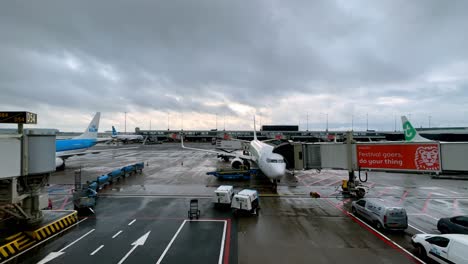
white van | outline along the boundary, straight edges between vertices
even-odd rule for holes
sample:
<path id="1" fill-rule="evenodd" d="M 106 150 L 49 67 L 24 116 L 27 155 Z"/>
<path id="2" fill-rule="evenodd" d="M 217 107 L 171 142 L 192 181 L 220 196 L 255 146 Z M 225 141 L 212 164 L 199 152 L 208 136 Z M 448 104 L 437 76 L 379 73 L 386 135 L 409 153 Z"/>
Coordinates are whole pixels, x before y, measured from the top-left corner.
<path id="1" fill-rule="evenodd" d="M 259 200 L 257 190 L 245 189 L 236 194 L 235 194 L 232 201 L 231 206 L 232 209 L 235 209 L 234 214 L 238 211 L 246 211 L 252 213 L 256 213 L 259 208 Z"/>
<path id="2" fill-rule="evenodd" d="M 405 208 L 401 207 L 393 207 L 385 205 L 383 199 L 371 198 L 363 198 L 359 200 L 352 203 L 352 213 L 363 217 L 374 224 L 378 229 L 398 230 L 402 230 L 407 229 L 408 225 L 408 219 L 407 214 Z"/>
<path id="3" fill-rule="evenodd" d="M 428 257 L 438 263 L 455 263 L 459 264 L 468 263 L 468 235 L 460 234 L 445 234 L 441 235 L 431 234 L 417 234 L 412 237 L 412 243 L 414 247 L 418 250 L 419 255 L 423 258 Z"/>
<path id="4" fill-rule="evenodd" d="M 215 207 L 229 205 L 231 204 L 232 198 L 234 195 L 233 186 L 227 185 L 221 185 L 216 189 L 214 193 L 213 200 Z"/>

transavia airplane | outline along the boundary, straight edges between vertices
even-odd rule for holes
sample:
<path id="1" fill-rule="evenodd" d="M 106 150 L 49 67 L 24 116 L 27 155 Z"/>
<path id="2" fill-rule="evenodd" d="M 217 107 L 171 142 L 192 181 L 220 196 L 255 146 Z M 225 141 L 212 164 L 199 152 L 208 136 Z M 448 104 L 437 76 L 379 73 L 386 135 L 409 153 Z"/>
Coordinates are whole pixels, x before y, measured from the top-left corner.
<path id="1" fill-rule="evenodd" d="M 274 147 L 264 142 L 257 139 L 255 121 L 254 117 L 254 139 L 249 142 L 249 149 L 250 155 L 245 155 L 238 153 L 233 152 L 229 153 L 220 151 L 211 150 L 194 148 L 189 147 L 185 147 L 183 142 L 183 138 L 181 135 L 181 142 L 182 148 L 211 153 L 235 158 L 231 162 L 231 166 L 234 168 L 239 168 L 242 164 L 249 166 L 249 162 L 255 162 L 266 177 L 267 176 L 274 185 L 275 189 L 277 186 L 277 182 L 285 175 L 286 171 L 286 164 L 283 157 L 279 154 L 273 152 Z"/>
<path id="2" fill-rule="evenodd" d="M 401 116 L 402 123 L 405 139 L 406 142 L 426 142 L 433 141 L 419 135 L 419 134 L 409 121 L 406 116 Z"/>
<path id="3" fill-rule="evenodd" d="M 144 139 L 142 135 L 129 135 L 125 134 L 123 135 L 119 135 L 114 126 L 112 126 L 112 139 L 122 141 L 125 143 L 133 141 L 134 142 L 139 141 L 143 141 Z"/>

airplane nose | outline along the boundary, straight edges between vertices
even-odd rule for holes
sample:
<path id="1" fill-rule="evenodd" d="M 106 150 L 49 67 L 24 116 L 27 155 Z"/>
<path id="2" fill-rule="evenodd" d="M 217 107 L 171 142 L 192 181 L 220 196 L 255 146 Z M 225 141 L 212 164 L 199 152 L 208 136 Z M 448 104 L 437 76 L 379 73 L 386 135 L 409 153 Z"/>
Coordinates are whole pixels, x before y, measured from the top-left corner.
<path id="1" fill-rule="evenodd" d="M 285 166 L 283 166 L 279 165 L 281 166 L 276 166 L 274 171 L 274 175 L 272 175 L 272 178 L 279 179 L 284 176 L 286 171 L 285 170 Z"/>

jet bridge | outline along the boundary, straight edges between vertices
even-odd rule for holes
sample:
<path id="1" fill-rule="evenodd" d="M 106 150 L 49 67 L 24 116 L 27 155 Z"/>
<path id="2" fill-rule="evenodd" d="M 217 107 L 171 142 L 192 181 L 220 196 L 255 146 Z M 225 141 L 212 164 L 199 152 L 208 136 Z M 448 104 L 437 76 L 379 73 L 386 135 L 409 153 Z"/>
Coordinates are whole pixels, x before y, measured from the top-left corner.
<path id="1" fill-rule="evenodd" d="M 23 124 L 36 124 L 37 120 L 36 114 L 25 112 L 0 112 L 0 123 L 13 123 L 18 124 L 18 131 L 14 134 L 4 134 L 0 135 L 0 214 L 0 218 L 4 218 L 12 216 L 24 223 L 31 224 L 40 222 L 42 218 L 42 213 L 41 209 L 46 208 L 48 204 L 48 197 L 44 189 L 47 184 L 51 172 L 55 171 L 55 145 L 56 131 L 51 129 L 23 129 Z"/>
<path id="2" fill-rule="evenodd" d="M 301 170 L 318 169 L 338 169 L 347 170 L 351 172 L 359 170 L 390 171 L 429 173 L 433 175 L 452 173 L 464 173 L 468 172 L 468 164 L 466 161 L 464 153 L 468 152 L 468 142 L 439 142 L 435 141 L 421 142 L 388 141 L 384 142 L 356 142 L 352 140 L 351 135 L 348 135 L 351 140 L 340 143 L 327 142 L 313 143 L 307 143 L 291 142 L 277 146 L 273 151 L 284 156 L 289 169 Z"/>

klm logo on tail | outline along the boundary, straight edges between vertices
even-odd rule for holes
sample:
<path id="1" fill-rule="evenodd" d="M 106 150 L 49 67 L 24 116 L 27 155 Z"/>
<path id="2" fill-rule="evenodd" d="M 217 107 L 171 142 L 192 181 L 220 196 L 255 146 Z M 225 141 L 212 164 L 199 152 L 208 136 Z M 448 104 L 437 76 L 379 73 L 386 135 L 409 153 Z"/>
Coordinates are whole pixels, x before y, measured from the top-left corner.
<path id="1" fill-rule="evenodd" d="M 92 125 L 88 128 L 88 132 L 98 132 L 98 130 L 96 126 L 97 125 Z"/>

